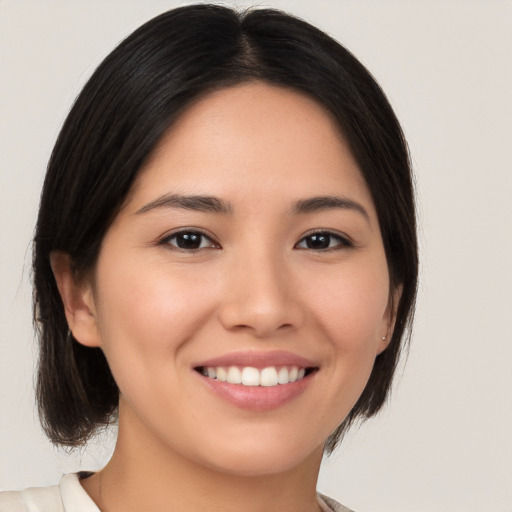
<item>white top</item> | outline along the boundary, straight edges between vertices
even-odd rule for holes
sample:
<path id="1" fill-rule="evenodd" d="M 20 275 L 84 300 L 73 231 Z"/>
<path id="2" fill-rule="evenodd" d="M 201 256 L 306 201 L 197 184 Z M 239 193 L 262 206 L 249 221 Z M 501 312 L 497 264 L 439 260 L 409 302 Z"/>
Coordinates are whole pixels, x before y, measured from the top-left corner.
<path id="1" fill-rule="evenodd" d="M 47 487 L 34 487 L 19 491 L 0 492 L 0 512 L 101 512 L 93 501 L 80 484 L 78 474 L 68 474 L 63 477 L 58 485 Z M 331 499 L 322 495 L 318 495 L 318 502 L 323 512 L 354 512 Z"/>
<path id="2" fill-rule="evenodd" d="M 78 474 L 68 474 L 63 477 L 58 485 L 46 487 L 36 487 L 30 488 L 20 491 L 9 491 L 0 493 L 0 512 L 101 512 L 96 505 L 80 484 Z"/>

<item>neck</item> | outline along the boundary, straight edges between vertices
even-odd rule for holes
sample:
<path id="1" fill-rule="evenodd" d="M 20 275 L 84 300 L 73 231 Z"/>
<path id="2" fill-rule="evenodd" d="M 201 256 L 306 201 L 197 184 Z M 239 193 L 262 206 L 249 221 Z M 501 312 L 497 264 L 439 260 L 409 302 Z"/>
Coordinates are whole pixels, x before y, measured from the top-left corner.
<path id="1" fill-rule="evenodd" d="M 120 421 L 119 435 L 114 453 L 110 461 L 102 471 L 83 481 L 82 485 L 103 512 L 133 512 L 143 510 L 162 512 L 173 510 L 224 512 L 267 512 L 274 509 L 283 512 L 318 512 L 319 508 L 316 498 L 316 483 L 323 451 L 320 447 L 307 457 L 297 466 L 281 472 L 258 475 L 241 475 L 200 464 L 162 445 L 153 438 L 136 429 L 124 430 Z"/>

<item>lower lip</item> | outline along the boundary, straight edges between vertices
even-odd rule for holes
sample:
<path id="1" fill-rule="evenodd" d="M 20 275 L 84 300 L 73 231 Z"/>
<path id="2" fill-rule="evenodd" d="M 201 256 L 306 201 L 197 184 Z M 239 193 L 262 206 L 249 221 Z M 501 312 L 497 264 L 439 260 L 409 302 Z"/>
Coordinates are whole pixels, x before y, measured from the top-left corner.
<path id="1" fill-rule="evenodd" d="M 245 386 L 241 384 L 232 384 L 207 377 L 196 372 L 209 389 L 218 396 L 235 406 L 240 408 L 258 412 L 267 411 L 281 407 L 290 402 L 302 394 L 310 383 L 312 378 L 316 372 L 310 374 L 298 381 L 291 383 L 267 387 L 263 386 Z"/>

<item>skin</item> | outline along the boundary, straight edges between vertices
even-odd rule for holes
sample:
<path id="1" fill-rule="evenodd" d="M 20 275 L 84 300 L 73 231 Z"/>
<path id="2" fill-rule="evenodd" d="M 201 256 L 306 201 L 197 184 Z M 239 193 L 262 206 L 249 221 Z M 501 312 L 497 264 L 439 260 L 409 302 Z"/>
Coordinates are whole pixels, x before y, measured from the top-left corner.
<path id="1" fill-rule="evenodd" d="M 296 91 L 256 82 L 211 93 L 186 110 L 165 135 L 139 177 L 104 239 L 93 276 L 81 282 L 74 281 L 66 254 L 52 254 L 52 263 L 74 337 L 84 345 L 102 347 L 120 389 L 119 436 L 114 455 L 105 469 L 81 483 L 103 511 L 168 510 L 238 510 L 242 502 L 246 511 L 318 511 L 315 488 L 325 440 L 349 412 L 367 383 L 376 356 L 386 347 L 392 324 L 388 269 L 375 209 L 367 186 L 347 146 L 329 114 L 312 99 Z M 212 393 L 192 367 L 200 361 L 238 351 L 268 352 L 284 349 L 313 361 L 318 370 L 310 377 L 303 393 L 280 407 L 262 412 L 237 407 Z M 154 204 L 162 195 L 212 196 L 229 204 L 230 211 L 222 213 Z M 361 207 L 330 207 L 299 214 L 292 209 L 299 200 L 336 195 Z M 200 230 L 206 234 L 197 250 L 179 249 L 174 232 L 183 228 Z M 328 248 L 311 247 L 311 232 L 327 232 Z"/>

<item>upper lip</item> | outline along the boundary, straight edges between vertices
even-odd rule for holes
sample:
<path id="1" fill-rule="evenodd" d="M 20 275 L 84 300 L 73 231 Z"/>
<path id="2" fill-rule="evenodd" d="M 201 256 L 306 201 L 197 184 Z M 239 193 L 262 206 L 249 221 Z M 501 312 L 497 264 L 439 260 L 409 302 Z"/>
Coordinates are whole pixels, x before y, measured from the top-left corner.
<path id="1" fill-rule="evenodd" d="M 319 366 L 312 361 L 306 358 L 291 352 L 278 350 L 280 351 L 242 351 L 225 354 L 220 356 L 201 361 L 193 365 L 194 368 L 205 367 L 227 367 L 231 366 L 244 367 L 252 367 L 260 369 L 267 367 L 278 366 L 282 366 L 306 368 L 313 368 Z"/>

